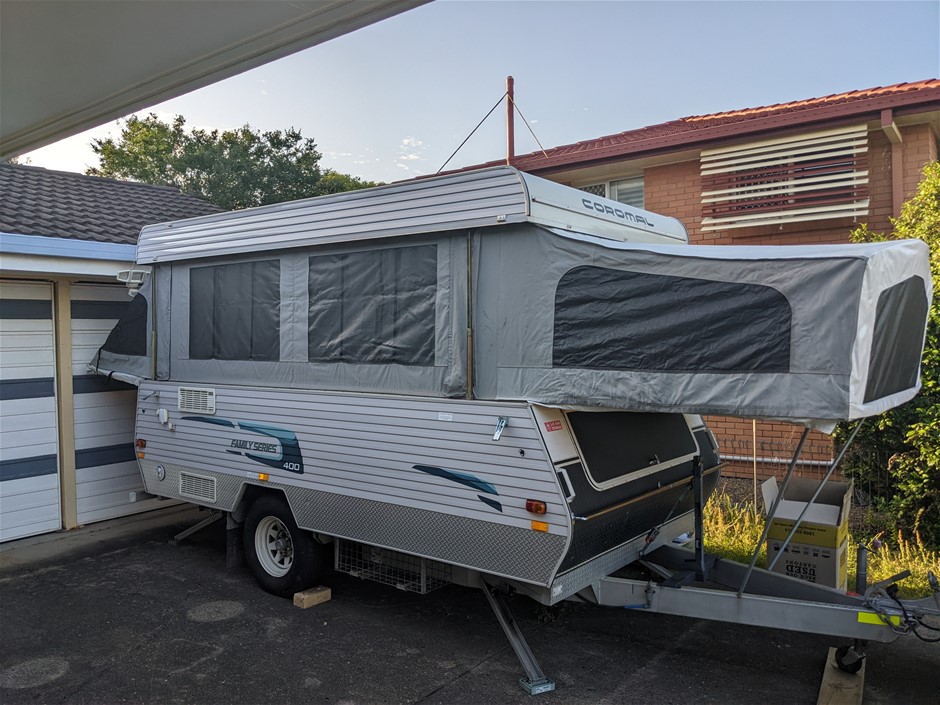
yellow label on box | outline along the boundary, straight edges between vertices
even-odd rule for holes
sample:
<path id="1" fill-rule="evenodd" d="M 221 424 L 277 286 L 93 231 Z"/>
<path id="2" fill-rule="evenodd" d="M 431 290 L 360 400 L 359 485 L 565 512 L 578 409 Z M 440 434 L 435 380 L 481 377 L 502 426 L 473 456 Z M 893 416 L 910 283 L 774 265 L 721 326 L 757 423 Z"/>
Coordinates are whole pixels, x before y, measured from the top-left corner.
<path id="1" fill-rule="evenodd" d="M 848 533 L 847 520 L 838 526 L 825 525 L 802 522 L 791 541 L 803 544 L 834 548 L 840 546 L 847 537 Z M 779 541 L 784 541 L 794 526 L 795 521 L 779 519 L 773 519 L 767 538 Z"/>

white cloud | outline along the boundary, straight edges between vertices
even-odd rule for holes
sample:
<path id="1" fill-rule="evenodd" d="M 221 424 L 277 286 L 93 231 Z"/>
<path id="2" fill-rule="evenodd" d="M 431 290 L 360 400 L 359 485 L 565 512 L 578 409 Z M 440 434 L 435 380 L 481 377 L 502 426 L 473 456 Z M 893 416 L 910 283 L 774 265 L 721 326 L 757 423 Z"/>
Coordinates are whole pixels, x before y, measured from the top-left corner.
<path id="1" fill-rule="evenodd" d="M 397 159 L 403 162 L 415 162 L 424 160 L 423 153 L 427 148 L 424 142 L 412 136 L 407 136 L 401 139 L 398 151 L 399 151 Z M 399 162 L 399 166 L 403 168 L 410 168 L 405 166 Z"/>

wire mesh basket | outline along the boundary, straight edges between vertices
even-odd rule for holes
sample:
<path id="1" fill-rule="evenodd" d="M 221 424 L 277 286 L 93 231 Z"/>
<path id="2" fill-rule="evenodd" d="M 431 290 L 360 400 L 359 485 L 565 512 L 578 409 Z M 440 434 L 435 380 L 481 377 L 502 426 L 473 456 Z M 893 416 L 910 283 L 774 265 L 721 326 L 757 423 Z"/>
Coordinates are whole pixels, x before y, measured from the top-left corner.
<path id="1" fill-rule="evenodd" d="M 444 563 L 342 539 L 336 539 L 335 569 L 353 576 L 393 586 L 401 590 L 423 594 L 439 588 L 451 582 L 451 566 Z"/>

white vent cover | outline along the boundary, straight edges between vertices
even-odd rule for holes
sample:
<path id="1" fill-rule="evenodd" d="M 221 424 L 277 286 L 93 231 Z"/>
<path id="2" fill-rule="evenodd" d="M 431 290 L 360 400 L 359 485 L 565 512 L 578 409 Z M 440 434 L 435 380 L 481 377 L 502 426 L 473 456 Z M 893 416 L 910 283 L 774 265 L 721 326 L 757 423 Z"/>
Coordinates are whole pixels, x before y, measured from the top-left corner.
<path id="1" fill-rule="evenodd" d="M 179 476 L 179 493 L 183 496 L 211 503 L 216 503 L 216 479 L 214 478 L 185 472 L 181 472 Z"/>
<path id="2" fill-rule="evenodd" d="M 215 401 L 215 390 L 209 388 L 179 387 L 178 392 L 178 407 L 180 411 L 214 414 L 216 410 Z"/>

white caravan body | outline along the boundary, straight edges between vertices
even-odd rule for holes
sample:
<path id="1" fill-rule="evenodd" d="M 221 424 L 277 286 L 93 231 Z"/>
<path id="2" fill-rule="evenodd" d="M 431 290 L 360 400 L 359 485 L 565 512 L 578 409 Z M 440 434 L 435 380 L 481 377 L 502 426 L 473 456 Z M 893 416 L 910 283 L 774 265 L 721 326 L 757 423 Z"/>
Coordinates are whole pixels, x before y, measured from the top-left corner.
<path id="1" fill-rule="evenodd" d="M 99 372 L 140 385 L 136 437 L 147 492 L 193 502 L 241 517 L 261 494 L 283 496 L 299 529 L 434 561 L 435 569 L 499 576 L 523 586 L 546 604 L 562 600 L 692 527 L 691 476 L 701 468 L 706 496 L 718 481 L 718 451 L 698 413 L 785 419 L 824 428 L 838 420 L 871 415 L 909 399 L 919 389 L 919 363 L 931 293 L 925 246 L 917 242 L 837 247 L 690 247 L 680 222 L 501 167 L 146 227 L 141 233 L 137 262 L 153 270 L 93 364 Z"/>

